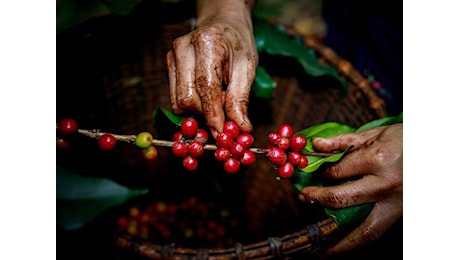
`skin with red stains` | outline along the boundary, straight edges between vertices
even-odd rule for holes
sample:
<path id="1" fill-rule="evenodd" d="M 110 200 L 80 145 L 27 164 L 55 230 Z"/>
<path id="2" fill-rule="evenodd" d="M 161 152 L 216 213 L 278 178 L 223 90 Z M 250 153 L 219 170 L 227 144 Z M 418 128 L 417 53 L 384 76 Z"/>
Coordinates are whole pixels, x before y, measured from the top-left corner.
<path id="1" fill-rule="evenodd" d="M 223 129 L 224 121 L 231 120 L 236 122 L 242 132 L 250 132 L 254 129 L 247 115 L 250 90 L 253 83 L 258 62 L 258 55 L 255 44 L 252 28 L 251 14 L 255 1 L 232 0 L 212 1 L 198 0 L 197 5 L 197 20 L 196 27 L 193 31 L 174 40 L 172 48 L 167 54 L 167 61 L 170 90 L 171 105 L 174 113 L 192 112 L 204 114 L 212 135 L 216 137 Z"/>
<path id="2" fill-rule="evenodd" d="M 365 203 L 374 202 L 374 207 L 370 214 L 360 225 L 327 251 L 328 254 L 335 254 L 355 249 L 360 246 L 378 239 L 402 216 L 403 208 L 403 135 L 403 126 L 402 123 L 389 126 L 384 126 L 357 133 L 342 135 L 326 139 L 314 139 L 313 144 L 318 151 L 331 152 L 337 150 L 344 150 L 348 145 L 353 144 L 353 149 L 337 163 L 325 170 L 325 176 L 338 180 L 353 177 L 363 177 L 338 186 L 322 187 L 311 186 L 303 189 L 299 195 L 299 199 L 306 202 L 317 202 L 324 206 L 335 208 L 341 208 Z"/>

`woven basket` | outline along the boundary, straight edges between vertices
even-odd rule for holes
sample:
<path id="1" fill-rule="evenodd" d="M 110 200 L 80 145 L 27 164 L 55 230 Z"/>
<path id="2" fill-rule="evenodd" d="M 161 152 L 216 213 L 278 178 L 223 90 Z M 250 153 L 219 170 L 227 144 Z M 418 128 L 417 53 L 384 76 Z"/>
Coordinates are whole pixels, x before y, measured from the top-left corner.
<path id="1" fill-rule="evenodd" d="M 116 232 L 115 228 L 104 229 L 104 234 L 111 237 L 116 250 L 120 250 L 130 258 L 136 256 L 151 259 L 257 259 L 283 258 L 315 253 L 325 244 L 339 235 L 336 223 L 330 218 L 325 217 L 317 206 L 305 205 L 296 200 L 298 192 L 290 182 L 276 180 L 276 171 L 264 160 L 258 158 L 255 164 L 232 176 L 225 173 L 219 164 L 213 164 L 210 159 L 200 165 L 200 171 L 192 174 L 183 170 L 168 149 L 159 148 L 160 158 L 152 162 L 146 162 L 134 146 L 121 144 L 114 152 L 103 153 L 94 148 L 94 140 L 81 139 L 71 151 L 57 154 L 57 162 L 83 174 L 108 177 L 133 188 L 146 187 L 154 190 L 156 195 L 133 201 L 104 216 L 104 223 L 115 223 L 116 215 L 135 205 L 147 205 L 154 202 L 159 198 L 178 202 L 196 194 L 202 198 L 213 199 L 215 204 L 227 203 L 238 210 L 238 216 L 244 219 L 243 235 L 230 246 L 210 247 L 204 244 L 196 247 L 182 247 L 173 241 L 153 241 Z M 99 128 L 107 132 L 133 134 L 143 131 L 155 132 L 159 126 L 152 126 L 152 113 L 156 107 L 170 108 L 169 93 L 165 58 L 173 40 L 191 30 L 189 19 L 165 23 L 143 18 L 109 16 L 91 20 L 60 34 L 58 38 L 57 118 L 74 117 L 87 128 Z M 260 63 L 264 65 L 277 83 L 272 101 L 252 97 L 250 104 L 250 117 L 255 128 L 254 135 L 257 147 L 265 146 L 267 135 L 283 123 L 290 123 L 296 131 L 322 122 L 335 121 L 356 127 L 366 122 L 386 115 L 385 104 L 375 93 L 365 78 L 332 50 L 313 38 L 307 38 L 305 44 L 315 49 L 324 61 L 338 67 L 340 72 L 349 79 L 350 85 L 346 93 L 333 82 L 325 78 L 313 78 L 306 75 L 295 61 L 282 57 L 260 56 Z M 213 185 L 209 179 L 216 180 L 223 185 L 218 192 L 205 190 Z"/>

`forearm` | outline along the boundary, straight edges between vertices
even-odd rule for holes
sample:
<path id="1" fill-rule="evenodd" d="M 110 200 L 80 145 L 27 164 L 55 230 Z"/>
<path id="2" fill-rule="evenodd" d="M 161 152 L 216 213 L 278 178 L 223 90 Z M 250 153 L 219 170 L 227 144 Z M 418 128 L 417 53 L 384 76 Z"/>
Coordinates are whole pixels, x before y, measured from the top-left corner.
<path id="1" fill-rule="evenodd" d="M 251 17 L 252 11 L 256 1 L 257 0 L 197 0 L 197 28 L 205 24 L 210 21 L 218 21 L 235 22 L 239 23 L 243 22 L 252 28 Z"/>

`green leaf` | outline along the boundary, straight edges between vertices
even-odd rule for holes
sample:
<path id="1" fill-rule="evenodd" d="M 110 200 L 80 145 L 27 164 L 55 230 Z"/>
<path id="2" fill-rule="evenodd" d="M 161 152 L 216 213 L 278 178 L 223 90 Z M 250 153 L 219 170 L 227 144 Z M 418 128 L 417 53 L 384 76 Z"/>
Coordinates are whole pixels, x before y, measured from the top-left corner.
<path id="1" fill-rule="evenodd" d="M 297 168 L 296 167 L 293 175 L 290 180 L 293 184 L 299 191 L 303 189 L 303 188 L 311 185 L 313 176 L 311 173 L 306 173 Z"/>
<path id="2" fill-rule="evenodd" d="M 264 30 L 265 28 L 264 24 L 258 19 L 255 19 L 253 22 L 253 36 L 254 34 L 256 48 L 259 53 L 263 52 L 265 50 L 266 42 L 266 34 Z"/>
<path id="3" fill-rule="evenodd" d="M 258 97 L 266 99 L 272 99 L 273 97 L 273 91 L 276 86 L 276 82 L 272 80 L 270 76 L 263 66 L 258 66 L 256 70 L 256 75 L 254 85 L 252 89 L 253 90 L 256 97 Z"/>
<path id="4" fill-rule="evenodd" d="M 73 173 L 58 165 L 57 164 L 56 179 L 56 195 L 57 199 L 68 200 L 84 200 L 99 199 L 129 196 L 138 195 L 146 193 L 149 190 L 132 190 L 109 179 L 96 177 L 89 177 Z"/>
<path id="5" fill-rule="evenodd" d="M 180 126 L 185 118 L 186 117 L 183 117 L 176 115 L 170 111 L 166 109 L 159 107 L 155 109 L 153 117 L 155 118 L 161 113 L 168 118 L 170 122 L 174 123 L 175 125 Z"/>
<path id="6" fill-rule="evenodd" d="M 254 24 L 254 36 L 257 37 L 264 36 L 262 37 L 264 40 L 260 42 L 263 43 L 258 50 L 260 51 L 264 51 L 270 54 L 274 54 L 292 57 L 297 53 L 303 53 L 304 57 L 310 61 L 316 62 L 316 56 L 314 50 L 305 46 L 299 37 L 295 37 L 290 35 L 280 26 L 276 24 L 270 23 L 262 19 L 255 19 Z"/>
<path id="7" fill-rule="evenodd" d="M 58 227 L 68 230 L 76 229 L 80 228 L 100 214 L 105 210 L 110 207 L 121 204 L 130 198 L 148 193 L 148 189 L 130 189 L 111 180 L 106 178 L 90 177 L 72 173 L 57 165 L 56 178 L 57 219 Z"/>
<path id="8" fill-rule="evenodd" d="M 347 230 L 360 224 L 369 214 L 373 208 L 374 204 L 372 203 L 363 204 L 344 208 L 338 209 L 334 209 L 326 208 L 324 209 L 326 214 L 334 219 L 338 225 L 341 230 Z"/>
<path id="9" fill-rule="evenodd" d="M 352 147 L 353 146 L 350 146 L 344 151 L 331 156 L 321 158 L 313 161 L 313 156 L 306 156 L 309 161 L 309 162 L 308 166 L 300 170 L 307 173 L 311 173 L 317 170 L 322 164 L 327 163 L 331 163 L 339 161 Z"/>
<path id="10" fill-rule="evenodd" d="M 342 124 L 335 122 L 324 122 L 326 123 L 317 124 L 302 130 L 296 133 L 298 135 L 302 135 L 308 138 L 319 137 L 329 137 L 341 134 L 351 133 L 355 131 L 355 129 L 354 128 L 344 124 Z"/>
<path id="11" fill-rule="evenodd" d="M 270 23 L 262 19 L 254 19 L 254 35 L 256 43 L 256 47 L 259 52 L 263 52 L 264 51 L 272 55 L 280 55 L 295 58 L 302 66 L 305 72 L 310 75 L 315 77 L 327 75 L 331 76 L 339 81 L 343 86 L 345 90 L 348 86 L 347 80 L 340 75 L 335 67 L 320 63 L 315 51 L 315 50 L 304 45 L 301 38 L 290 35 L 279 25 Z"/>
<path id="12" fill-rule="evenodd" d="M 359 132 L 364 131 L 369 129 L 392 124 L 401 123 L 403 122 L 403 112 L 401 112 L 401 113 L 395 116 L 390 116 L 374 120 L 367 123 L 363 125 L 356 130 L 356 132 Z"/>

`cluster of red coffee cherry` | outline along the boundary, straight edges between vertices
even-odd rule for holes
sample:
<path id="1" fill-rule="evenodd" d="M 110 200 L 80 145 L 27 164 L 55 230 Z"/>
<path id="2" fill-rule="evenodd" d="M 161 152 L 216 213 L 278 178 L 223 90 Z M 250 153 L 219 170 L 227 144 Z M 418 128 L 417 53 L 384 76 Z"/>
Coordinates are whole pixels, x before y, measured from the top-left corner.
<path id="1" fill-rule="evenodd" d="M 256 156 L 250 149 L 254 142 L 254 139 L 252 135 L 247 133 L 241 133 L 238 125 L 233 121 L 228 121 L 224 123 L 223 132 L 218 134 L 216 137 L 216 142 L 217 148 L 214 154 L 217 161 L 223 162 L 223 165 L 226 172 L 231 173 L 235 173 L 240 170 L 241 164 L 248 166 L 256 162 Z"/>
<path id="2" fill-rule="evenodd" d="M 175 133 L 173 136 L 173 143 L 171 147 L 172 153 L 177 156 L 183 158 L 182 163 L 185 169 L 192 171 L 196 170 L 198 167 L 198 162 L 197 157 L 203 155 L 204 151 L 204 146 L 208 139 L 208 133 L 203 129 L 199 128 L 198 122 L 193 118 L 187 118 L 182 121 L 180 131 Z"/>
<path id="3" fill-rule="evenodd" d="M 219 161 L 223 162 L 223 166 L 226 172 L 231 173 L 235 173 L 240 170 L 240 165 L 250 165 L 254 163 L 256 159 L 255 154 L 249 149 L 254 142 L 254 138 L 248 133 L 240 133 L 240 129 L 236 123 L 232 121 L 228 121 L 224 123 L 224 130 L 216 136 L 216 149 L 213 156 Z M 192 171 L 198 169 L 198 162 L 197 158 L 204 154 L 204 146 L 208 138 L 208 134 L 204 129 L 200 128 L 197 121 L 193 118 L 186 118 L 181 122 L 180 131 L 175 133 L 173 137 L 173 143 L 171 147 L 173 154 L 179 157 L 183 158 L 182 163 L 185 169 Z"/>
<path id="4" fill-rule="evenodd" d="M 181 158 L 184 168 L 190 171 L 195 171 L 198 167 L 198 162 L 197 158 L 203 154 L 206 148 L 215 150 L 214 156 L 218 161 L 223 163 L 225 171 L 232 174 L 238 172 L 242 165 L 248 166 L 255 163 L 256 159 L 255 150 L 267 156 L 269 160 L 277 170 L 279 178 L 289 178 L 293 175 L 295 167 L 304 168 L 308 166 L 308 158 L 300 153 L 307 144 L 307 139 L 303 136 L 294 134 L 292 126 L 288 124 L 284 124 L 279 127 L 277 132 L 273 132 L 268 135 L 269 146 L 265 149 L 251 148 L 254 142 L 253 136 L 248 133 L 241 133 L 238 125 L 232 121 L 228 121 L 224 123 L 223 132 L 219 133 L 215 138 L 216 146 L 212 147 L 206 144 L 208 138 L 208 134 L 205 129 L 200 128 L 198 122 L 193 118 L 185 118 L 180 125 L 180 130 L 173 135 L 172 142 L 155 140 L 150 132 L 142 132 L 134 136 L 128 136 L 116 135 L 109 133 L 97 133 L 97 131 L 79 130 L 77 122 L 73 119 L 67 118 L 60 121 L 57 125 L 57 146 L 60 148 L 68 148 L 69 144 L 67 137 L 79 132 L 98 139 L 98 145 L 100 149 L 106 151 L 111 150 L 116 146 L 117 140 L 132 142 L 140 149 L 145 158 L 150 160 L 154 159 L 158 156 L 158 152 L 153 143 L 160 145 L 170 146 L 173 154 Z"/>
<path id="5" fill-rule="evenodd" d="M 273 132 L 268 135 L 269 151 L 267 156 L 270 162 L 274 164 L 278 171 L 278 176 L 282 178 L 289 178 L 293 175 L 295 167 L 304 168 L 308 166 L 308 159 L 299 152 L 303 150 L 307 143 L 306 137 L 299 135 L 294 135 L 292 126 L 288 124 L 281 124 L 279 127 L 277 132 Z"/>

